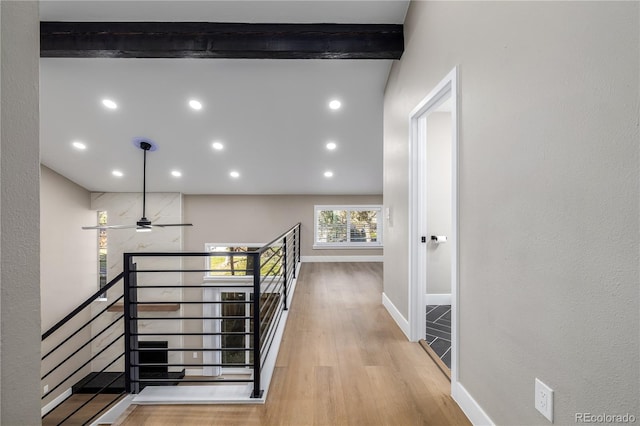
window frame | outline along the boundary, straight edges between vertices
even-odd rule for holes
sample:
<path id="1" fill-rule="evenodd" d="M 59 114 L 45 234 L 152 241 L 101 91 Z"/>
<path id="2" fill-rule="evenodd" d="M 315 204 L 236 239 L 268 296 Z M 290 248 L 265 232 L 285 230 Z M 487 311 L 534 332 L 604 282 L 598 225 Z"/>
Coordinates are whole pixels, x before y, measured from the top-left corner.
<path id="1" fill-rule="evenodd" d="M 314 238 L 313 249 L 379 249 L 383 248 L 383 206 L 378 204 L 373 205 L 314 205 Z M 326 210 L 333 210 L 346 211 L 347 241 L 343 242 L 322 242 L 318 241 L 319 237 L 319 213 Z M 377 211 L 376 230 L 376 242 L 354 242 L 350 241 L 351 235 L 350 236 L 351 211 Z"/>
<path id="2" fill-rule="evenodd" d="M 221 333 L 226 315 L 223 314 L 223 306 L 219 302 L 223 300 L 223 293 L 244 293 L 245 299 L 236 303 L 244 306 L 244 316 L 251 316 L 251 310 L 253 306 L 253 301 L 252 297 L 254 293 L 252 288 L 242 287 L 235 287 L 233 283 L 228 286 L 204 289 L 204 293 L 205 304 L 203 306 L 203 316 L 217 317 L 220 319 L 208 320 L 203 320 L 203 333 Z M 205 376 L 218 376 L 228 374 L 248 374 L 253 368 L 247 367 L 230 366 L 225 363 L 223 353 L 219 351 L 205 351 L 203 354 L 203 360 L 205 364 L 220 364 L 220 366 L 212 367 L 210 366 L 204 367 L 203 372 Z M 202 336 L 202 342 L 203 348 L 210 348 L 223 349 L 223 336 L 219 334 L 206 334 Z M 244 335 L 244 349 L 251 349 L 253 343 L 252 336 Z M 252 319 L 244 319 L 244 330 L 251 332 L 251 325 Z M 251 351 L 243 351 L 245 356 L 245 364 L 251 364 Z M 270 294 L 274 293 L 263 288 L 260 295 Z M 278 304 L 282 302 L 283 294 L 279 294 L 279 298 L 274 302 Z M 271 320 L 276 317 L 272 315 Z M 205 303 L 210 300 L 211 303 Z"/>
<path id="3" fill-rule="evenodd" d="M 204 281 L 253 281 L 253 275 L 214 275 L 209 271 L 205 272 Z M 213 251 L 212 248 L 219 247 L 227 247 L 231 248 L 244 247 L 253 248 L 255 247 L 260 248 L 264 246 L 264 243 L 205 243 L 205 252 L 209 253 Z M 210 269 L 210 257 L 205 257 L 205 269 Z"/>
<path id="4" fill-rule="evenodd" d="M 102 289 L 109 282 L 108 277 L 108 233 L 106 229 L 99 229 L 97 233 L 97 272 L 98 290 Z M 97 210 L 97 225 L 108 225 L 108 210 Z M 106 291 L 96 300 L 101 301 L 108 301 L 107 292 Z M 104 270 L 102 266 L 103 259 L 104 255 Z"/>

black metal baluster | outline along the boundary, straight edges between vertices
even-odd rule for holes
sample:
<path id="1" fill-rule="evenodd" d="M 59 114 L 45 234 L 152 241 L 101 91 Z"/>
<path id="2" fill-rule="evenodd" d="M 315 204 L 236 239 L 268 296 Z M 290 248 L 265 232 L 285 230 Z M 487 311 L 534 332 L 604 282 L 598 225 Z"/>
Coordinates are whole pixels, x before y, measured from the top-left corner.
<path id="1" fill-rule="evenodd" d="M 125 389 L 127 393 L 139 393 L 139 389 L 138 344 L 138 333 L 137 320 L 138 316 L 137 307 L 137 281 L 136 264 L 133 262 L 132 255 L 125 253 L 124 256 L 124 307 L 125 321 L 124 325 L 125 331 Z"/>
<path id="2" fill-rule="evenodd" d="M 284 281 L 283 294 L 283 310 L 288 311 L 288 304 L 287 297 L 288 299 L 287 282 L 287 266 L 288 260 L 287 239 L 286 235 L 283 240 L 283 261 L 284 267 L 282 276 Z"/>
<path id="3" fill-rule="evenodd" d="M 253 258 L 253 282 L 254 286 L 253 291 L 253 357 L 254 388 L 251 397 L 254 398 L 261 398 L 263 393 L 261 389 L 261 385 L 260 350 L 260 299 L 261 295 L 260 286 L 261 282 L 260 269 L 260 264 L 261 252 L 248 254 Z"/>

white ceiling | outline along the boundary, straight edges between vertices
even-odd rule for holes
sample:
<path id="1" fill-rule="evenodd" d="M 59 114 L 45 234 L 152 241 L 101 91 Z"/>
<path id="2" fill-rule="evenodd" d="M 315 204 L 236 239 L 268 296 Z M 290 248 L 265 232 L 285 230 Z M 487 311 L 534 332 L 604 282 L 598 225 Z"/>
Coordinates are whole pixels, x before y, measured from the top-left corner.
<path id="1" fill-rule="evenodd" d="M 386 60 L 251 60 L 229 59 L 44 59 L 40 61 L 41 143 L 42 163 L 91 191 L 136 192 L 142 189 L 142 152 L 131 144 L 132 138 L 142 136 L 157 142 L 159 149 L 148 154 L 147 185 L 149 191 L 176 191 L 195 194 L 376 194 L 382 193 L 382 121 L 383 93 L 391 62 Z M 402 23 L 408 1 L 239 1 L 232 2 L 190 1 L 97 1 L 41 2 L 41 20 L 168 21 L 356 23 Z M 118 110 L 108 110 L 100 104 L 104 97 L 118 102 Z M 343 106 L 339 111 L 329 110 L 327 104 L 333 98 L 341 99 Z M 187 104 L 194 97 L 203 103 L 203 110 L 193 111 Z M 86 151 L 76 151 L 70 144 L 78 139 L 87 145 Z M 216 139 L 226 144 L 223 151 L 215 151 L 210 146 Z M 329 152 L 324 146 L 330 140 L 337 142 L 337 149 Z M 120 169 L 125 175 L 119 179 L 110 174 L 113 169 Z M 170 170 L 181 170 L 183 177 L 171 177 Z M 240 172 L 240 178 L 234 179 L 229 176 L 231 169 Z M 322 173 L 332 170 L 335 176 L 327 180 Z"/>
<path id="2" fill-rule="evenodd" d="M 266 23 L 352 23 L 403 24 L 409 0 L 286 0 L 282 1 L 262 0 L 236 0 L 228 1 L 194 0 L 140 0 L 136 1 L 116 0 L 72 0 L 68 1 L 48 0 L 40 0 L 40 16 L 43 21 L 154 21 L 178 22 L 180 21 Z"/>

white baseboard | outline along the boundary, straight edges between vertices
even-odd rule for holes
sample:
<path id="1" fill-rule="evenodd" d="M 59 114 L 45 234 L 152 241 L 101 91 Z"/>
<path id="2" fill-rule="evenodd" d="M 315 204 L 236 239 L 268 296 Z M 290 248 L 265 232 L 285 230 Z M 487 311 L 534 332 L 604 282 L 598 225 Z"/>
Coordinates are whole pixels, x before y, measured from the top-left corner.
<path id="1" fill-rule="evenodd" d="M 73 389 L 69 388 L 61 394 L 43 407 L 41 409 L 41 417 L 45 415 L 54 409 L 67 398 L 72 395 L 72 390 Z"/>
<path id="2" fill-rule="evenodd" d="M 301 262 L 305 263 L 328 262 L 383 262 L 383 256 L 371 255 L 373 256 L 301 256 Z"/>
<path id="3" fill-rule="evenodd" d="M 451 305 L 451 294 L 425 294 L 425 304 L 428 305 Z"/>
<path id="4" fill-rule="evenodd" d="M 410 339 L 410 330 L 409 323 L 386 295 L 383 291 L 382 296 L 382 303 L 383 305 L 392 317 L 396 323 L 405 335 Z"/>
<path id="5" fill-rule="evenodd" d="M 204 368 L 186 368 L 185 371 L 185 376 L 204 376 L 203 369 Z"/>
<path id="6" fill-rule="evenodd" d="M 115 405 L 91 424 L 90 426 L 98 426 L 111 424 L 115 423 L 118 419 L 126 410 L 132 403 L 132 402 L 136 394 L 128 394 L 121 400 Z"/>
<path id="7" fill-rule="evenodd" d="M 454 381 L 456 382 L 452 382 L 451 390 L 453 398 L 474 426 L 494 426 L 495 424 L 485 412 L 482 408 L 469 393 L 460 382 Z"/>

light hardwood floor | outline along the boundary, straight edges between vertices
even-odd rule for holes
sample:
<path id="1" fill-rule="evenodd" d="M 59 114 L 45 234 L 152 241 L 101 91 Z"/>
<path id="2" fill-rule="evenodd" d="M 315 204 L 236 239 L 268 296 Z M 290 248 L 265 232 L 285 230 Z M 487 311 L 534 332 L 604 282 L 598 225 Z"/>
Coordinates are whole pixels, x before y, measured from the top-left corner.
<path id="1" fill-rule="evenodd" d="M 52 426 L 57 425 L 77 408 L 91 398 L 94 395 L 88 394 L 74 394 L 45 417 L 42 421 L 42 426 Z M 97 412 L 109 404 L 118 396 L 113 394 L 103 394 L 98 396 L 64 422 L 65 426 L 83 425 Z"/>
<path id="2" fill-rule="evenodd" d="M 469 425 L 468 420 L 449 395 L 450 383 L 419 345 L 408 341 L 381 304 L 382 280 L 382 263 L 311 263 L 303 264 L 266 405 L 186 405 L 136 406 L 119 425 L 223 425 L 228 426 L 277 425 Z"/>

